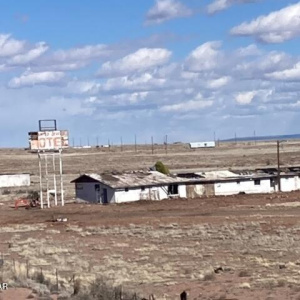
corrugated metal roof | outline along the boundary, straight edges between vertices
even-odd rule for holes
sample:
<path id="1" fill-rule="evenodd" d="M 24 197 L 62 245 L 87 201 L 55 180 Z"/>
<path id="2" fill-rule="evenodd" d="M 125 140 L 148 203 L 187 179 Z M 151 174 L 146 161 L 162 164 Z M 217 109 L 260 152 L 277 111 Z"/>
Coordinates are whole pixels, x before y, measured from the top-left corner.
<path id="1" fill-rule="evenodd" d="M 138 187 L 143 186 L 156 186 L 166 184 L 182 183 L 186 181 L 180 178 L 168 176 L 156 171 L 145 172 L 143 171 L 135 171 L 133 172 L 115 174 L 117 173 L 99 174 L 85 174 L 80 177 L 87 176 L 93 179 L 109 186 L 113 188 Z M 76 182 L 76 178 L 75 180 L 72 182 Z"/>

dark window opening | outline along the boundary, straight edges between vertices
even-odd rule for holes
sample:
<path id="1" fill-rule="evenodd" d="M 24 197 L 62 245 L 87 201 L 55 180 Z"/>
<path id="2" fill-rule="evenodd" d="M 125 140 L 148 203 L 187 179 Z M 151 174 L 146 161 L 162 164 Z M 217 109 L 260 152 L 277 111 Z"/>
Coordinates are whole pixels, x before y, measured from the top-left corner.
<path id="1" fill-rule="evenodd" d="M 168 195 L 178 195 L 178 185 L 176 184 L 172 185 L 169 185 L 168 188 Z"/>
<path id="2" fill-rule="evenodd" d="M 275 187 L 275 180 L 274 179 L 270 179 L 270 187 Z"/>
<path id="3" fill-rule="evenodd" d="M 83 184 L 79 183 L 76 183 L 76 190 L 83 190 Z"/>
<path id="4" fill-rule="evenodd" d="M 127 188 L 125 188 L 125 192 L 128 192 L 130 190 Z"/>
<path id="5" fill-rule="evenodd" d="M 258 180 L 254 180 L 254 185 L 260 185 L 261 184 L 260 180 L 256 179 Z"/>
<path id="6" fill-rule="evenodd" d="M 100 185 L 99 184 L 95 184 L 95 189 L 96 191 L 100 191 Z"/>
<path id="7" fill-rule="evenodd" d="M 240 181 L 235 182 L 238 184 L 240 184 Z"/>
<path id="8" fill-rule="evenodd" d="M 145 189 L 145 187 L 141 187 L 141 191 L 144 191 Z"/>

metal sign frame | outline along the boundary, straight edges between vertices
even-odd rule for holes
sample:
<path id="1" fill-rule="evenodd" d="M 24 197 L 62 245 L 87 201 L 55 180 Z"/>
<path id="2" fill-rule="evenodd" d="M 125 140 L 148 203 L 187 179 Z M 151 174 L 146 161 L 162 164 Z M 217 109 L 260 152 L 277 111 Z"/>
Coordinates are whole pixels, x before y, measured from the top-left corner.
<path id="1" fill-rule="evenodd" d="M 60 194 L 61 206 L 65 206 L 64 195 L 63 175 L 62 152 L 61 148 L 58 153 L 54 152 L 38 151 L 39 165 L 39 169 L 40 191 L 40 200 L 41 208 L 43 209 L 45 205 L 44 200 L 43 183 L 46 182 L 46 204 L 49 209 L 50 207 L 50 193 L 53 192 L 54 194 L 54 203 L 56 207 L 58 204 L 58 199 L 57 194 L 60 189 Z M 49 189 L 50 181 L 53 176 L 53 189 Z M 59 176 L 60 183 L 58 188 L 57 186 L 57 176 Z M 57 175 L 57 160 L 59 162 L 59 166 L 58 170 L 59 172 Z M 50 167 L 52 159 L 52 167 Z M 44 164 L 44 169 L 43 167 Z"/>

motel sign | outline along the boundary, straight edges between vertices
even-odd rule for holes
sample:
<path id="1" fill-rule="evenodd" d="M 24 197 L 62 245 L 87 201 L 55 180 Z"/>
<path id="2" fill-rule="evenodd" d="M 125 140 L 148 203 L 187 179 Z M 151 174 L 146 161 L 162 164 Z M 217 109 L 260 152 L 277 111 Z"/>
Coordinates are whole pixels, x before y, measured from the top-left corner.
<path id="1" fill-rule="evenodd" d="M 60 131 L 56 130 L 54 131 L 48 131 L 30 132 L 29 135 L 29 139 L 30 149 L 33 150 L 57 150 L 69 147 L 68 131 L 64 130 Z"/>

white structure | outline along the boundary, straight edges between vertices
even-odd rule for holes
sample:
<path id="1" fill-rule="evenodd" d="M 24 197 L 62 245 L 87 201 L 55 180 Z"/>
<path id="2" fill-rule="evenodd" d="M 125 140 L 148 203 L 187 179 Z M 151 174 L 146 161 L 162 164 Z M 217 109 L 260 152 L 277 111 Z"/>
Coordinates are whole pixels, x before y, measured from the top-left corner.
<path id="1" fill-rule="evenodd" d="M 260 173 L 248 171 L 243 174 L 238 174 L 227 170 L 223 171 L 216 171 L 202 172 L 191 174 L 187 174 L 186 178 L 189 178 L 189 182 L 187 182 L 187 198 L 194 198 L 204 196 L 210 196 L 214 195 L 219 196 L 223 195 L 246 194 L 255 194 L 272 193 L 278 191 L 277 176 L 276 174 Z M 300 190 L 300 179 L 298 173 L 281 173 L 281 192 L 287 192 Z M 179 177 L 185 177 L 183 173 Z M 191 176 L 194 175 L 194 178 Z"/>
<path id="2" fill-rule="evenodd" d="M 172 197 L 186 197 L 186 189 L 184 184 L 184 180 L 170 177 L 155 171 L 150 172 L 137 172 L 117 174 L 104 174 L 100 175 L 96 174 L 85 174 L 72 181 L 75 185 L 76 193 L 76 198 L 86 201 L 94 203 L 108 204 L 109 203 L 120 203 L 137 201 L 142 200 L 160 200 Z"/>
<path id="3" fill-rule="evenodd" d="M 190 147 L 191 149 L 204 148 L 214 148 L 216 145 L 217 144 L 213 141 L 210 141 L 206 142 L 198 142 L 190 143 Z"/>
<path id="4" fill-rule="evenodd" d="M 93 203 L 103 203 L 101 204 L 131 202 L 141 200 L 161 200 L 174 197 L 187 198 L 196 198 L 206 196 L 223 196 L 239 194 L 259 194 L 272 193 L 278 191 L 277 175 L 272 173 L 246 171 L 239 174 L 226 170 L 224 171 L 215 171 L 183 174 L 179 174 L 178 177 L 170 177 L 155 171 L 149 172 L 137 172 L 114 174 L 85 174 L 74 180 L 76 191 L 76 198 Z M 282 192 L 287 192 L 300 190 L 300 176 L 294 172 L 281 174 L 281 188 Z"/>
<path id="5" fill-rule="evenodd" d="M 26 174 L 0 174 L 0 188 L 21 187 L 24 186 L 30 186 L 30 174 L 28 174 L 24 173 Z"/>

